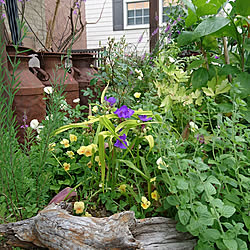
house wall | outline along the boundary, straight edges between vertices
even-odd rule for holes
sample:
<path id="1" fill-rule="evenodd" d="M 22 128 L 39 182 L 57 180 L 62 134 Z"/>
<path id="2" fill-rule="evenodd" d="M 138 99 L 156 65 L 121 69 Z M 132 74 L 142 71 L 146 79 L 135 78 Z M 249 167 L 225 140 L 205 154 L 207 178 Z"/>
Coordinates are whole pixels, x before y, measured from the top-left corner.
<path id="1" fill-rule="evenodd" d="M 45 50 L 41 44 L 45 45 L 47 32 L 48 28 L 48 22 L 52 19 L 54 12 L 56 0 L 33 0 L 31 1 L 25 1 L 25 9 L 24 13 L 25 19 L 29 25 L 25 25 L 28 30 L 27 34 L 23 41 L 23 45 L 27 47 L 33 48 L 35 50 Z M 55 27 L 53 37 L 53 50 L 56 51 L 56 45 L 58 45 L 61 39 L 65 38 L 69 32 L 69 26 L 67 26 L 67 22 L 69 14 L 70 7 L 73 1 L 67 0 L 61 0 L 60 6 L 58 11 L 58 15 L 55 23 Z M 73 45 L 73 49 L 82 49 L 86 48 L 86 29 L 85 28 L 79 40 Z M 81 7 L 82 18 L 82 22 L 85 23 L 85 8 L 83 3 Z M 11 38 L 7 21 L 7 17 L 5 21 L 7 29 L 9 33 L 9 37 Z M 21 11 L 22 7 L 22 3 L 18 1 L 18 7 Z M 38 38 L 38 39 L 35 37 L 34 32 Z M 21 21 L 21 16 L 19 16 L 19 17 Z M 41 43 L 38 40 L 39 39 Z"/>
<path id="2" fill-rule="evenodd" d="M 113 21 L 112 4 L 112 0 L 106 0 L 105 6 L 103 7 L 105 0 L 87 0 L 85 5 L 87 26 L 86 32 L 87 38 L 87 48 L 91 49 L 92 48 L 98 48 L 102 46 L 106 46 L 109 37 L 114 37 L 118 41 L 125 34 L 126 40 L 130 45 L 132 50 L 136 45 L 138 49 L 141 53 L 149 50 L 149 31 L 147 28 L 127 29 L 120 31 L 113 31 Z M 138 45 L 138 40 L 143 33 L 144 33 L 142 41 Z M 99 21 L 95 23 L 98 19 L 102 10 L 103 8 L 103 12 Z"/>

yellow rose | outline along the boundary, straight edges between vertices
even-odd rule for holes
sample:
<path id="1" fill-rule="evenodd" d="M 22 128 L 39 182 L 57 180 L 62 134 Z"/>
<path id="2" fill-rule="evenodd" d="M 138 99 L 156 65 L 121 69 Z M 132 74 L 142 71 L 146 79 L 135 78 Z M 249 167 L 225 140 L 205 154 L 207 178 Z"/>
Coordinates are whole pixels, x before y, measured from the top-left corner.
<path id="1" fill-rule="evenodd" d="M 85 207 L 84 202 L 75 202 L 74 205 L 74 209 L 76 212 L 76 214 L 80 214 L 83 213 Z"/>
<path id="2" fill-rule="evenodd" d="M 70 134 L 70 141 L 72 142 L 77 141 L 77 136 L 73 134 Z"/>
<path id="3" fill-rule="evenodd" d="M 69 171 L 70 167 L 70 163 L 66 163 L 66 161 L 63 165 L 65 171 Z"/>

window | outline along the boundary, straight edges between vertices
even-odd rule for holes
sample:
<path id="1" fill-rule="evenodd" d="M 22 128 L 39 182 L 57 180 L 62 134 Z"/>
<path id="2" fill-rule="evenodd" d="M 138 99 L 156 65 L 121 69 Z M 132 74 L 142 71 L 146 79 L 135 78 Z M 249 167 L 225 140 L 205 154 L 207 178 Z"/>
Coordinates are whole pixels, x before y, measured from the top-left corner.
<path id="1" fill-rule="evenodd" d="M 178 7 L 176 5 L 177 3 L 177 1 L 175 0 L 162 0 L 162 21 L 163 23 L 167 22 L 170 18 L 169 15 L 171 11 L 172 8 L 172 10 Z"/>
<path id="2" fill-rule="evenodd" d="M 127 24 L 128 26 L 137 25 L 149 24 L 149 1 L 142 1 L 132 2 L 132 1 L 126 3 L 127 11 Z"/>

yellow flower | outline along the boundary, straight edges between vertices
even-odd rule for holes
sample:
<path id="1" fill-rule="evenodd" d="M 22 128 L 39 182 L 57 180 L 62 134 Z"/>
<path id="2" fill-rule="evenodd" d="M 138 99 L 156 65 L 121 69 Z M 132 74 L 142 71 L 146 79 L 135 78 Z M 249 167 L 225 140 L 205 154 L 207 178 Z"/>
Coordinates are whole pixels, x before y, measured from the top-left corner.
<path id="1" fill-rule="evenodd" d="M 76 214 L 80 214 L 84 212 L 83 211 L 85 207 L 84 202 L 75 202 L 74 205 L 74 209 L 76 212 Z"/>
<path id="2" fill-rule="evenodd" d="M 53 143 L 49 144 L 49 151 L 54 151 L 56 144 L 57 143 Z"/>
<path id="3" fill-rule="evenodd" d="M 88 168 L 91 168 L 92 166 L 92 162 L 90 160 L 87 164 Z"/>
<path id="4" fill-rule="evenodd" d="M 135 93 L 134 94 L 135 99 L 136 98 L 140 98 L 141 94 L 142 93 L 137 92 Z"/>
<path id="5" fill-rule="evenodd" d="M 97 144 L 93 144 L 89 145 L 91 146 L 93 151 L 96 152 L 98 148 Z"/>
<path id="6" fill-rule="evenodd" d="M 85 217 L 92 217 L 92 215 L 90 213 L 86 212 L 85 213 Z"/>
<path id="7" fill-rule="evenodd" d="M 89 145 L 85 147 L 85 152 L 84 153 L 86 157 L 92 156 L 92 147 L 93 146 Z"/>
<path id="8" fill-rule="evenodd" d="M 157 201 L 158 201 L 160 197 L 156 189 L 155 191 L 151 193 L 151 198 Z"/>
<path id="9" fill-rule="evenodd" d="M 80 155 L 85 154 L 86 148 L 86 146 L 81 146 L 77 151 L 78 154 Z"/>
<path id="10" fill-rule="evenodd" d="M 73 151 L 67 151 L 66 153 L 71 159 L 75 158 L 73 157 L 74 153 Z"/>
<path id="11" fill-rule="evenodd" d="M 70 141 L 72 142 L 77 141 L 77 136 L 73 134 L 70 134 Z"/>
<path id="12" fill-rule="evenodd" d="M 151 177 L 150 182 L 152 182 L 156 181 L 156 177 L 152 178 Z"/>
<path id="13" fill-rule="evenodd" d="M 147 209 L 151 204 L 151 202 L 147 200 L 148 199 L 144 196 L 142 196 L 141 200 L 141 202 L 142 200 L 141 205 L 143 209 Z"/>
<path id="14" fill-rule="evenodd" d="M 68 171 L 70 168 L 70 163 L 66 163 L 66 161 L 63 165 L 65 171 Z"/>
<path id="15" fill-rule="evenodd" d="M 123 185 L 120 185 L 119 189 L 118 187 L 119 191 L 120 191 L 125 193 L 126 191 L 126 184 L 121 184 Z"/>
<path id="16" fill-rule="evenodd" d="M 70 140 L 64 139 L 59 143 L 63 145 L 64 145 L 65 148 L 68 148 L 70 146 L 69 141 Z"/>
<path id="17" fill-rule="evenodd" d="M 98 165 L 101 166 L 101 162 L 100 161 L 99 156 L 95 156 L 95 161 L 98 162 Z"/>
<path id="18" fill-rule="evenodd" d="M 143 195 L 141 199 L 142 203 L 146 203 L 148 201 L 146 197 L 144 196 Z"/>

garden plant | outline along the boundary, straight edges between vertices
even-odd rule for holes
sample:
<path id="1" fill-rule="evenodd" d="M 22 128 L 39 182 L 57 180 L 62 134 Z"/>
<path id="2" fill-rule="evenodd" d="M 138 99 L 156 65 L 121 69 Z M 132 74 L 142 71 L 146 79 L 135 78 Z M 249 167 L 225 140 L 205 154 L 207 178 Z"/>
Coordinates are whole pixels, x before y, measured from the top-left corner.
<path id="1" fill-rule="evenodd" d="M 19 128 L 16 127 L 14 113 L 12 109 L 13 98 L 18 90 L 18 79 L 1 69 L 0 108 L 0 141 L 0 222 L 4 223 L 16 221 L 31 217 L 48 204 L 54 196 L 67 187 L 72 187 L 71 191 L 61 200 L 69 198 L 75 191 L 73 214 L 77 216 L 89 216 L 102 217 L 128 210 L 134 211 L 136 218 L 161 216 L 174 218 L 177 222 L 176 227 L 180 232 L 188 232 L 197 239 L 196 249 L 248 249 L 250 234 L 250 207 L 249 146 L 250 130 L 249 126 L 250 62 L 250 4 L 243 0 L 229 1 L 184 0 L 179 2 L 181 7 L 170 12 L 168 23 L 160 30 L 161 36 L 154 52 L 142 54 L 128 52 L 125 37 L 118 41 L 109 38 L 107 48 L 103 52 L 103 60 L 93 83 L 101 78 L 106 87 L 95 102 L 90 102 L 88 115 L 81 113 L 84 108 L 78 104 L 74 109 L 64 101 L 63 88 L 58 88 L 57 79 L 52 80 L 52 88 L 45 91 L 44 96 L 47 101 L 47 117 L 41 124 L 36 120 L 26 124 Z M 25 144 L 20 144 L 17 139 L 17 129 L 25 129 Z M 13 72 L 18 66 L 18 61 L 13 61 Z M 5 63 L 1 55 L 1 66 Z"/>

